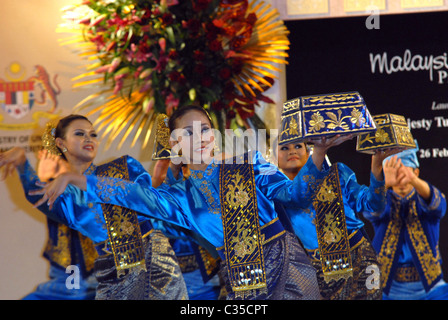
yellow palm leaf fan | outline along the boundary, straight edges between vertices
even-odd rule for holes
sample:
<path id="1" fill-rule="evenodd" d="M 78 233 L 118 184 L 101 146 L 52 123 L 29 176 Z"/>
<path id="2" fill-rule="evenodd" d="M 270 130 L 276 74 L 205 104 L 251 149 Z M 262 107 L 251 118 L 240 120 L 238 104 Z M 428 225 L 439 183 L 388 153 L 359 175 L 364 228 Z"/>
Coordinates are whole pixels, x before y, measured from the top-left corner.
<path id="1" fill-rule="evenodd" d="M 138 120 L 144 118 L 151 119 L 154 113 L 154 110 L 150 110 L 149 112 L 144 112 L 141 106 L 141 99 L 143 95 L 138 92 L 133 92 L 126 108 L 121 111 L 114 122 L 113 128 L 109 137 L 108 138 L 109 144 L 105 147 L 108 147 L 112 141 L 113 141 L 124 131 L 124 135 L 121 140 L 117 148 L 120 149 L 126 140 L 129 135 L 136 127 Z M 148 127 L 143 141 L 143 148 L 145 148 L 148 142 L 152 129 L 152 127 Z M 123 130 L 127 129 L 126 131 Z"/>
<path id="2" fill-rule="evenodd" d="M 242 96 L 246 97 L 247 95 L 256 96 L 255 90 L 259 92 L 263 92 L 273 85 L 265 79 L 268 78 L 277 79 L 275 73 L 281 70 L 274 65 L 279 64 L 287 64 L 286 59 L 289 55 L 284 51 L 289 49 L 289 43 L 288 37 L 289 32 L 283 22 L 279 18 L 279 12 L 269 4 L 261 1 L 249 1 L 248 12 L 255 13 L 257 18 L 252 31 L 252 35 L 248 42 L 239 49 L 234 56 L 243 58 L 245 63 L 242 72 L 231 80 Z M 260 84 L 266 85 L 264 89 Z"/>
<path id="3" fill-rule="evenodd" d="M 78 105 L 78 109 L 87 108 L 91 109 L 87 114 L 88 117 L 99 112 L 99 114 L 94 123 L 94 125 L 101 134 L 102 139 L 106 139 L 105 150 L 109 149 L 112 143 L 117 140 L 121 133 L 123 136 L 118 144 L 117 149 L 121 148 L 129 137 L 132 132 L 135 131 L 134 137 L 130 147 L 134 146 L 139 137 L 143 137 L 143 141 L 142 148 L 145 148 L 148 144 L 155 118 L 156 112 L 152 109 L 145 112 L 142 107 L 142 102 L 146 95 L 137 91 L 132 92 L 129 97 L 113 94 L 112 89 L 105 90 L 100 94 L 94 94 L 94 96 L 83 100 L 84 104 L 90 101 L 90 106 L 82 105 Z M 95 103 L 98 99 L 107 100 L 105 103 Z"/>

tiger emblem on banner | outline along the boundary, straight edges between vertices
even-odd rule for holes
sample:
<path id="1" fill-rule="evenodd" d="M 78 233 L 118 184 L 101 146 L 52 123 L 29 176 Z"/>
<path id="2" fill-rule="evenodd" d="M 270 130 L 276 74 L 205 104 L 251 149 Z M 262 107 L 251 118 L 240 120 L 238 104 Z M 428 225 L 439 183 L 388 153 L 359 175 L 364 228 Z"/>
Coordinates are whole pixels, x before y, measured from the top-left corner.
<path id="1" fill-rule="evenodd" d="M 57 74 L 53 76 L 52 82 L 50 76 L 44 67 L 40 65 L 34 65 L 34 74 L 26 78 L 26 71 L 21 64 L 17 62 L 13 62 L 5 70 L 6 81 L 0 77 L 0 129 L 7 130 L 19 130 L 36 128 L 38 125 L 38 119 L 43 118 L 52 119 L 56 118 L 55 112 L 58 106 L 58 96 L 61 92 L 57 79 Z M 30 117 L 32 118 L 31 122 L 25 123 L 21 120 L 26 120 Z M 40 110 L 35 110 L 38 105 Z"/>

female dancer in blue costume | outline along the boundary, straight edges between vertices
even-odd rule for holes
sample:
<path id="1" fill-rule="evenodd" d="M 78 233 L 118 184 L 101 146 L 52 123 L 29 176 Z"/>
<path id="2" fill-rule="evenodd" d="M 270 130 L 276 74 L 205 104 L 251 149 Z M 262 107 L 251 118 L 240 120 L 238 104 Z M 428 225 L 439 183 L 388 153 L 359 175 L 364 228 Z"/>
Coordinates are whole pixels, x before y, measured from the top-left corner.
<path id="1" fill-rule="evenodd" d="M 45 246 L 43 254 L 44 258 L 50 262 L 49 273 L 50 280 L 39 284 L 34 291 L 25 296 L 22 300 L 91 300 L 95 298 L 97 283 L 93 270 L 94 262 L 98 255 L 91 240 L 75 230 L 69 228 L 65 225 L 55 221 L 47 217 L 47 222 L 48 240 Z M 47 181 L 51 178 L 54 178 L 61 173 L 67 171 L 65 161 L 60 157 L 50 153 L 45 149 L 39 151 L 37 169 L 37 175 L 41 181 Z M 69 266 L 71 271 L 75 265 L 78 277 L 76 282 L 77 290 L 70 289 L 66 283 L 68 275 L 66 271 Z M 4 180 L 9 171 L 4 169 L 4 175 L 0 180 Z M 11 166 L 11 173 L 15 170 L 15 166 Z"/>
<path id="2" fill-rule="evenodd" d="M 35 206 L 53 220 L 60 222 L 90 238 L 95 243 L 99 256 L 95 262 L 95 274 L 98 281 L 96 299 L 184 299 L 188 298 L 184 281 L 172 249 L 166 237 L 159 231 L 154 230 L 148 218 L 137 216 L 136 212 L 113 206 L 105 206 L 87 203 L 78 188 L 69 186 L 64 194 L 49 206 L 39 203 Z M 93 164 L 97 152 L 98 144 L 97 135 L 91 123 L 87 118 L 77 115 L 70 115 L 60 120 L 57 127 L 50 132 L 53 138 L 52 145 L 60 150 L 70 166 L 70 171 L 62 174 L 52 181 L 56 183 L 65 177 L 74 174 L 89 174 L 93 176 L 116 176 L 125 177 L 132 182 L 138 180 L 143 186 L 151 182 L 145 178 L 147 173 L 138 161 L 128 156 L 120 158 L 99 166 Z M 0 167 L 5 166 L 8 173 L 14 168 L 18 169 L 23 187 L 30 202 L 34 203 L 40 198 L 32 193 L 40 181 L 26 159 L 23 149 L 15 148 L 0 155 Z M 104 189 L 103 194 L 109 191 Z"/>
<path id="3" fill-rule="evenodd" d="M 384 180 L 382 170 L 382 161 L 388 156 L 399 151 L 399 149 L 391 149 L 384 152 L 377 152 L 372 158 L 370 181 L 370 187 L 358 184 L 354 172 L 348 167 L 341 163 L 337 163 L 343 203 L 343 210 L 345 214 L 346 226 L 353 272 L 352 276 L 348 278 L 330 279 L 325 280 L 321 259 L 319 255 L 319 235 L 316 226 L 316 210 L 311 206 L 303 210 L 284 206 L 277 204 L 280 216 L 286 221 L 285 225 L 289 224 L 301 241 L 312 260 L 313 264 L 317 270 L 318 279 L 322 297 L 329 300 L 368 299 L 381 299 L 381 288 L 377 285 L 368 290 L 367 279 L 371 272 L 366 270 L 369 266 L 378 266 L 376 254 L 366 235 L 363 222 L 356 214 L 365 211 L 375 212 L 383 210 L 385 203 Z M 292 181 L 304 167 L 310 156 L 310 146 L 302 142 L 297 142 L 278 146 L 278 166 Z M 328 162 L 326 166 L 328 171 Z"/>
<path id="4" fill-rule="evenodd" d="M 274 166 L 266 162 L 258 152 L 244 159 L 242 164 L 230 164 L 212 156 L 214 139 L 214 135 L 208 115 L 202 108 L 190 106 L 186 108 L 177 109 L 170 119 L 170 129 L 175 138 L 174 144 L 182 150 L 184 159 L 188 160 L 191 173 L 189 179 L 174 185 L 167 190 L 160 190 L 139 183 L 110 178 L 100 178 L 96 176 L 74 174 L 57 179 L 35 194 L 44 195 L 38 205 L 48 201 L 50 206 L 56 203 L 68 184 L 73 184 L 85 191 L 86 200 L 92 203 L 109 203 L 131 208 L 141 213 L 165 220 L 198 233 L 216 247 L 225 263 L 222 270 L 226 283 L 229 299 L 241 298 L 250 299 L 320 299 L 315 270 L 295 237 L 284 230 L 274 209 L 274 200 L 307 208 L 313 192 L 313 186 L 306 183 L 311 177 L 318 180 L 323 178 L 325 174 L 320 171 L 327 149 L 346 140 L 346 136 L 338 136 L 316 142 L 316 151 L 296 178 L 292 182 Z M 170 171 L 176 179 L 180 169 L 180 165 L 173 165 Z"/>
<path id="5" fill-rule="evenodd" d="M 190 231 L 167 222 L 159 220 L 154 220 L 153 224 L 155 228 L 161 230 L 169 239 L 180 265 L 187 288 L 190 300 L 215 300 L 225 298 L 225 292 L 223 292 L 219 275 L 217 273 L 220 264 L 220 260 L 215 248 L 206 243 L 195 234 Z M 189 174 L 187 166 L 183 167 L 183 179 L 175 180 L 167 174 L 170 163 L 170 158 L 156 161 L 152 176 L 152 186 L 164 188 L 168 187 L 188 177 Z"/>
<path id="6" fill-rule="evenodd" d="M 404 150 L 396 156 L 386 159 L 383 164 L 387 190 L 387 200 L 385 210 L 377 212 L 365 212 L 364 215 L 373 225 L 375 233 L 372 243 L 378 254 L 383 278 L 383 300 L 448 300 L 448 284 L 443 280 L 442 261 L 439 249 L 439 234 L 440 222 L 446 212 L 446 197 L 439 189 L 419 177 L 420 165 L 417 156 L 418 149 Z"/>

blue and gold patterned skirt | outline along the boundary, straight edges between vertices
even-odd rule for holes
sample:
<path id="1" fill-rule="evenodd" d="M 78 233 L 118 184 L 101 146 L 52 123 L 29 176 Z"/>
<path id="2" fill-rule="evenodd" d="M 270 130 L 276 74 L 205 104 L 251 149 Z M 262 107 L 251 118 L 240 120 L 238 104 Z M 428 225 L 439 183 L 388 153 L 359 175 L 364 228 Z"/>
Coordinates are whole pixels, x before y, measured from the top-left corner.
<path id="1" fill-rule="evenodd" d="M 351 247 L 350 251 L 353 267 L 353 276 L 347 279 L 332 280 L 328 283 L 324 279 L 321 262 L 311 251 L 309 253 L 312 259 L 312 262 L 317 271 L 317 275 L 322 297 L 325 300 L 382 300 L 381 278 L 379 264 L 376 253 L 369 240 L 362 236 L 353 246 L 351 241 Z M 369 286 L 370 278 L 373 278 L 373 273 L 369 272 L 369 267 L 371 271 L 378 270 L 378 284 L 375 286 Z M 358 230 L 357 234 L 362 234 Z M 349 240 L 356 239 L 354 237 Z"/>
<path id="2" fill-rule="evenodd" d="M 294 235 L 287 231 L 283 235 L 272 240 L 264 244 L 263 247 L 267 284 L 267 290 L 251 290 L 247 292 L 242 296 L 233 292 L 229 283 L 226 266 L 223 262 L 220 273 L 225 283 L 227 294 L 226 299 L 231 300 L 239 299 L 252 300 L 321 300 L 315 269 L 312 265 L 308 256 Z"/>
<path id="3" fill-rule="evenodd" d="M 143 237 L 143 241 L 145 248 L 145 259 L 147 271 L 141 270 L 127 270 L 124 276 L 117 277 L 117 273 L 112 253 L 100 256 L 95 262 L 95 274 L 98 281 L 96 300 L 184 300 L 188 299 L 187 289 L 177 259 L 168 239 L 160 230 L 152 230 Z"/>

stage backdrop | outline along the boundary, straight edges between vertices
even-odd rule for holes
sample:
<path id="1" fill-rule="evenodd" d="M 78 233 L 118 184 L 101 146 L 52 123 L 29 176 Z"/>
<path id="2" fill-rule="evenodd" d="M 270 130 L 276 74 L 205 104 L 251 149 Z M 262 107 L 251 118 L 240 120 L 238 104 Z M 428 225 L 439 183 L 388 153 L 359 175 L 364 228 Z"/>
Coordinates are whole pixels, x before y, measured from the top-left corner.
<path id="1" fill-rule="evenodd" d="M 291 33 L 290 38 L 291 44 L 289 65 L 286 70 L 287 100 L 304 95 L 354 91 L 359 91 L 364 98 L 371 114 L 393 113 L 405 116 L 411 129 L 412 134 L 418 141 L 420 149 L 418 154 L 421 167 L 421 177 L 436 186 L 444 193 L 448 192 L 448 38 L 445 33 L 448 28 L 448 12 L 440 12 L 345 18 L 291 21 L 286 23 Z M 329 151 L 330 161 L 347 163 L 356 173 L 358 181 L 364 184 L 369 184 L 370 156 L 356 152 L 356 139 Z M 442 220 L 441 229 L 440 248 L 444 261 L 443 268 L 446 280 L 448 273 L 448 217 Z M 371 226 L 367 224 L 369 234 L 373 235 Z"/>

